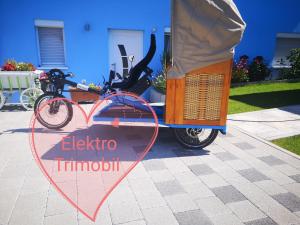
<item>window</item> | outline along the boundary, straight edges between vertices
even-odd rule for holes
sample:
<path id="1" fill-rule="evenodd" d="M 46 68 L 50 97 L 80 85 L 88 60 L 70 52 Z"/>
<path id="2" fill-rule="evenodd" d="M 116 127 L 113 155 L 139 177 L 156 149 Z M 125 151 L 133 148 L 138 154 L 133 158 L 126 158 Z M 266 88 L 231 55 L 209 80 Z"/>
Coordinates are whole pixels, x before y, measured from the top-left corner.
<path id="1" fill-rule="evenodd" d="M 165 28 L 164 33 L 164 55 L 167 68 L 170 64 L 171 66 L 172 54 L 171 39 L 171 35 L 170 28 Z"/>
<path id="2" fill-rule="evenodd" d="M 37 20 L 35 23 L 37 35 L 38 47 L 38 51 L 40 62 L 40 67 L 50 68 L 55 66 L 59 68 L 64 67 L 66 63 L 65 60 L 64 31 L 63 30 L 64 27 L 63 22 L 57 21 L 52 21 Z"/>
<path id="3" fill-rule="evenodd" d="M 275 53 L 272 64 L 273 68 L 283 68 L 290 67 L 290 64 L 286 57 L 290 54 L 290 51 L 294 48 L 299 48 L 300 46 L 300 34 L 294 33 L 278 33 L 277 35 L 276 42 L 276 46 Z"/>

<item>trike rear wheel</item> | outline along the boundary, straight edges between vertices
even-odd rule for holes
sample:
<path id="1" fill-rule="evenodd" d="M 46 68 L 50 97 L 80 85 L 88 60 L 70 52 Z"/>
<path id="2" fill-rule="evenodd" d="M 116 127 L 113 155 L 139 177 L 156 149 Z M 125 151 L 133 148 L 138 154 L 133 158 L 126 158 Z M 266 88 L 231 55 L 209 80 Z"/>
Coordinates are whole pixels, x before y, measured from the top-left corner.
<path id="1" fill-rule="evenodd" d="M 193 149 L 202 149 L 206 147 L 212 143 L 216 138 L 218 134 L 218 130 L 214 129 L 209 129 L 189 128 L 175 128 L 174 131 L 175 136 L 177 140 L 180 144 L 186 148 Z"/>

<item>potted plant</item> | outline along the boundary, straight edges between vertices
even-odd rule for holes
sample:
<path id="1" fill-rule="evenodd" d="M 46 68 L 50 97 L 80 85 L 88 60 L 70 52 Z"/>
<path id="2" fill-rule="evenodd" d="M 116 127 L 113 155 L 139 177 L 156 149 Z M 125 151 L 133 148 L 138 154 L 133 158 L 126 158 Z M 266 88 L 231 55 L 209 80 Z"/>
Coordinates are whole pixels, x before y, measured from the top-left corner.
<path id="1" fill-rule="evenodd" d="M 1 68 L 0 74 L 16 74 L 14 75 L 22 74 L 20 75 L 24 74 L 33 73 L 31 72 L 36 70 L 36 69 L 32 63 L 19 62 L 19 63 L 12 59 L 7 59 L 4 64 Z"/>
<path id="2" fill-rule="evenodd" d="M 85 91 L 81 90 L 77 88 L 71 87 L 69 87 L 71 95 L 72 102 L 73 101 L 78 103 L 81 102 L 95 102 L 99 100 L 99 96 L 98 94 Z M 88 87 L 96 90 L 100 90 L 101 89 L 100 86 L 95 85 L 94 83 L 90 83 Z"/>
<path id="3" fill-rule="evenodd" d="M 37 77 L 40 72 L 36 70 L 36 69 L 32 63 L 18 62 L 12 59 L 5 60 L 5 64 L 0 67 L 0 90 L 3 88 L 10 89 L 12 92 L 12 89 L 20 89 L 18 90 L 29 88 L 31 87 L 31 82 Z"/>
<path id="4" fill-rule="evenodd" d="M 150 91 L 150 102 L 165 102 L 166 87 L 166 83 L 168 67 L 167 63 L 166 58 L 164 55 L 161 60 L 162 66 L 161 70 L 158 72 L 156 77 L 153 81 L 153 87 Z"/>

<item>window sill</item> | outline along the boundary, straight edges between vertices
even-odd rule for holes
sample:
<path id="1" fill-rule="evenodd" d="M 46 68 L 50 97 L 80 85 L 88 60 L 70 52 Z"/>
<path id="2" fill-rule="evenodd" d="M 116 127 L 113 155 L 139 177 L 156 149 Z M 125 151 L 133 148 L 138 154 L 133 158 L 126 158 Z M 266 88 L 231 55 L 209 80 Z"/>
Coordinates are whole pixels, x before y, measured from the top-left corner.
<path id="1" fill-rule="evenodd" d="M 37 69 L 42 70 L 50 70 L 56 68 L 54 69 L 67 70 L 70 68 L 66 66 L 58 66 L 52 65 L 54 66 L 42 66 L 37 68 Z"/>
<path id="2" fill-rule="evenodd" d="M 289 65 L 272 65 L 271 67 L 275 69 L 282 69 L 287 68 L 288 69 L 292 67 Z"/>

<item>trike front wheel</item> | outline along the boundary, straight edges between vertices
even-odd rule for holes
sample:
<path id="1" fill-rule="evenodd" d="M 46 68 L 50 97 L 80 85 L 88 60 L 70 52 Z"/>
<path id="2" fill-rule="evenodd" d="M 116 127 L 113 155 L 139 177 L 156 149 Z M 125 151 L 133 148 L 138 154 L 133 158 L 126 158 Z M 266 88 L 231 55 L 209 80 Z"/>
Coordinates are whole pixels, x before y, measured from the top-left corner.
<path id="1" fill-rule="evenodd" d="M 206 147 L 212 143 L 216 138 L 218 134 L 218 130 L 214 129 L 210 129 L 190 128 L 174 128 L 174 133 L 176 138 L 178 142 L 186 148 L 193 149 L 202 149 Z"/>
<path id="2" fill-rule="evenodd" d="M 34 111 L 36 116 L 36 118 L 41 124 L 49 129 L 60 129 L 68 125 L 71 120 L 72 120 L 73 114 L 73 110 L 72 105 L 68 100 L 67 101 L 63 95 L 58 95 L 47 93 L 42 95 L 35 101 L 34 107 Z"/>

